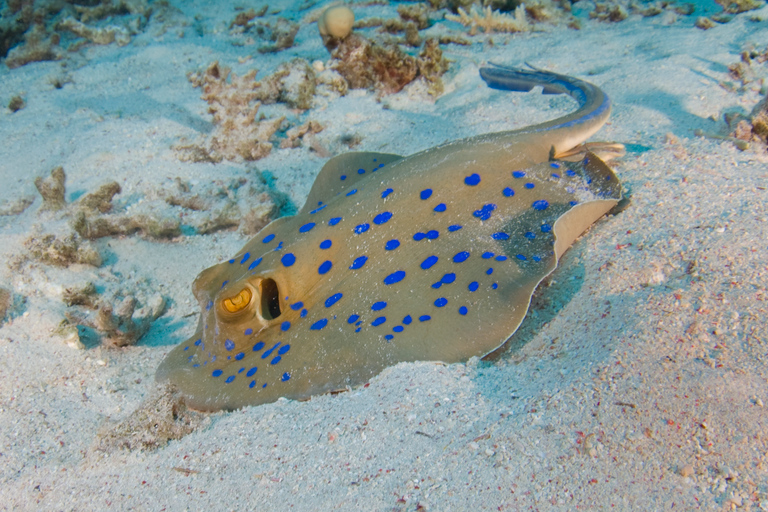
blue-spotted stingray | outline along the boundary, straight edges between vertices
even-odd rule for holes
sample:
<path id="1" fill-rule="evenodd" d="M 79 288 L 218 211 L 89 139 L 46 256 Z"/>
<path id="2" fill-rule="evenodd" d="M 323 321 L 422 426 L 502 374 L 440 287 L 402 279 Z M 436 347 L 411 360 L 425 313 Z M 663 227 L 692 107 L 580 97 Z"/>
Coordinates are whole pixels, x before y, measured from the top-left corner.
<path id="1" fill-rule="evenodd" d="M 580 107 L 568 116 L 522 129 L 481 135 L 447 143 L 406 157 L 391 154 L 356 152 L 333 157 L 321 170 L 300 213 L 273 221 L 229 260 L 206 269 L 194 280 L 193 289 L 202 311 L 196 335 L 173 349 L 157 370 L 157 380 L 174 385 L 192 408 L 211 411 L 267 403 L 282 397 L 298 399 L 362 384 L 385 368 L 400 362 L 423 360 L 458 362 L 493 352 L 513 335 L 527 312 L 535 287 L 556 268 L 559 257 L 586 229 L 621 200 L 621 187 L 612 170 L 596 155 L 581 145 L 607 121 L 611 101 L 598 87 L 578 79 L 549 72 L 495 66 L 480 69 L 481 76 L 491 88 L 523 92 L 542 85 L 544 93 L 571 95 Z"/>

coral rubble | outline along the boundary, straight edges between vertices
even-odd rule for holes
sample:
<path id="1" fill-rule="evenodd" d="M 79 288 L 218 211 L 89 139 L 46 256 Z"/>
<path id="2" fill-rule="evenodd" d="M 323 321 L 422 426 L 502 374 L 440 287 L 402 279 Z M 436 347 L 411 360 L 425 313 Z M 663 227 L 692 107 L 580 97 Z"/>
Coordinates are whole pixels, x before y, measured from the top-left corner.
<path id="1" fill-rule="evenodd" d="M 473 4 L 468 12 L 460 6 L 457 10 L 459 15 L 447 14 L 446 19 L 458 22 L 465 26 L 469 27 L 469 35 L 475 35 L 478 29 L 482 29 L 485 33 L 498 32 L 523 32 L 531 30 L 531 24 L 527 21 L 525 6 L 521 4 L 515 10 L 513 15 L 509 15 L 498 11 L 493 11 L 490 6 L 485 6 L 479 11 Z"/>
<path id="2" fill-rule="evenodd" d="M 203 91 L 201 98 L 209 104 L 209 113 L 213 114 L 214 132 L 206 150 L 213 162 L 223 159 L 234 160 L 241 158 L 245 160 L 257 160 L 269 154 L 272 148 L 271 138 L 279 128 L 285 118 L 277 118 L 257 121 L 256 117 L 261 103 L 257 100 L 263 93 L 260 82 L 255 80 L 257 71 L 253 70 L 238 78 L 230 69 L 222 66 L 216 60 L 205 71 L 189 74 L 189 79 L 195 87 L 200 87 Z"/>

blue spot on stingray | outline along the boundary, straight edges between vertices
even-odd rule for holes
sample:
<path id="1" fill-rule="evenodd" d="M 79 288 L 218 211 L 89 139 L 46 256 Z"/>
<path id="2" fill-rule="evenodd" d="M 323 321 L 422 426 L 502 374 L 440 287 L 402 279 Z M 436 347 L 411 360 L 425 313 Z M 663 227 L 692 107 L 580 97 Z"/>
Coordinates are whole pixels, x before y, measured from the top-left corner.
<path id="1" fill-rule="evenodd" d="M 332 245 L 332 241 L 328 239 L 326 239 L 319 244 L 319 248 L 323 250 L 329 249 Z"/>
<path id="2" fill-rule="evenodd" d="M 399 325 L 394 327 L 393 328 L 393 332 L 398 332 L 396 333 L 403 332 L 404 328 L 404 327 Z"/>
<path id="3" fill-rule="evenodd" d="M 314 222 L 310 222 L 310 223 L 305 224 L 299 228 L 300 233 L 305 233 L 309 231 L 314 228 L 316 224 Z"/>
<path id="4" fill-rule="evenodd" d="M 367 261 L 367 256 L 361 256 L 357 258 L 353 261 L 353 262 L 349 269 L 354 270 L 360 269 L 360 268 L 364 266 Z"/>
<path id="5" fill-rule="evenodd" d="M 449 284 L 454 282 L 456 278 L 456 274 L 452 273 L 446 273 L 441 279 L 441 283 L 445 284 Z"/>
<path id="6" fill-rule="evenodd" d="M 511 188 L 509 187 L 505 187 L 502 192 L 505 197 L 512 197 L 515 195 L 515 191 Z"/>
<path id="7" fill-rule="evenodd" d="M 247 261 L 250 257 L 250 253 L 248 252 L 246 252 L 243 256 L 240 262 L 240 264 L 242 264 Z"/>
<path id="8" fill-rule="evenodd" d="M 418 232 L 413 235 L 413 239 L 416 241 L 420 241 L 426 238 L 426 234 L 421 232 Z"/>
<path id="9" fill-rule="evenodd" d="M 570 206 L 574 206 L 578 204 L 578 201 L 570 201 L 569 204 Z"/>
<path id="10" fill-rule="evenodd" d="M 212 376 L 214 377 L 218 377 L 222 375 L 223 373 L 224 372 L 220 369 L 219 369 L 212 371 Z"/>
<path id="11" fill-rule="evenodd" d="M 371 306 L 372 311 L 379 311 L 385 308 L 386 308 L 387 304 L 385 301 L 378 301 Z"/>
<path id="12" fill-rule="evenodd" d="M 303 302 L 300 301 L 290 305 L 290 308 L 295 311 L 296 311 L 302 308 L 303 306 Z"/>
<path id="13" fill-rule="evenodd" d="M 203 342 L 201 341 L 203 340 L 199 339 L 194 342 L 195 347 L 196 346 L 198 346 Z"/>
<path id="14" fill-rule="evenodd" d="M 423 200 L 425 200 L 429 198 L 432 194 L 432 189 L 425 189 L 420 192 L 420 198 Z"/>
<path id="15" fill-rule="evenodd" d="M 466 185 L 471 186 L 475 186 L 479 184 L 481 180 L 481 178 L 478 174 L 474 173 L 469 176 L 465 177 L 464 181 Z"/>
<path id="16" fill-rule="evenodd" d="M 527 183 L 523 186 L 527 189 L 532 189 L 536 186 L 534 185 L 536 184 L 528 182 L 530 183 Z"/>
<path id="17" fill-rule="evenodd" d="M 412 320 L 412 316 L 408 315 L 403 319 L 402 323 L 406 325 L 407 325 L 411 324 Z"/>
<path id="18" fill-rule="evenodd" d="M 364 223 L 357 226 L 356 226 L 354 230 L 355 234 L 360 234 L 366 232 L 370 227 L 369 223 Z"/>
<path id="19" fill-rule="evenodd" d="M 327 326 L 328 320 L 324 318 L 314 323 L 310 328 L 312 330 L 320 330 Z"/>
<path id="20" fill-rule="evenodd" d="M 468 290 L 471 292 L 475 292 L 479 287 L 479 283 L 475 281 L 472 281 L 468 286 Z"/>
<path id="21" fill-rule="evenodd" d="M 251 388 L 255 387 L 256 383 L 256 381 L 254 380 L 250 382 L 249 387 L 250 388 Z"/>
<path id="22" fill-rule="evenodd" d="M 469 258 L 470 254 L 468 251 L 463 251 L 458 253 L 453 257 L 453 261 L 456 263 L 461 263 L 465 261 Z"/>
<path id="23" fill-rule="evenodd" d="M 536 236 L 533 232 L 527 231 L 529 232 L 524 233 L 524 237 L 530 240 L 534 240 Z"/>
<path id="24" fill-rule="evenodd" d="M 275 234 L 270 234 L 266 236 L 265 237 L 262 241 L 264 243 L 268 243 L 272 241 L 275 237 Z"/>
<path id="25" fill-rule="evenodd" d="M 235 261 L 235 259 L 232 259 L 228 260 L 229 265 L 230 264 L 233 264 Z"/>
<path id="26" fill-rule="evenodd" d="M 431 316 L 427 315 L 423 315 L 419 317 L 419 321 L 422 322 L 423 322 L 427 321 L 431 319 Z"/>
<path id="27" fill-rule="evenodd" d="M 498 232 L 491 235 L 492 239 L 499 240 L 505 240 L 509 239 L 509 235 L 506 233 L 502 232 Z"/>
<path id="28" fill-rule="evenodd" d="M 498 287 L 498 283 L 494 283 L 491 285 L 492 289 L 497 289 Z"/>
<path id="29" fill-rule="evenodd" d="M 354 195 L 359 190 L 355 189 L 353 189 L 348 192 L 347 192 L 346 196 L 348 197 Z"/>
<path id="30" fill-rule="evenodd" d="M 226 378 L 225 383 L 230 383 L 234 381 L 236 376 L 232 375 Z"/>
<path id="31" fill-rule="evenodd" d="M 333 226 L 339 223 L 342 219 L 342 217 L 336 217 L 329 219 L 328 224 L 329 226 Z"/>
<path id="32" fill-rule="evenodd" d="M 536 210 L 538 211 L 542 211 L 548 208 L 549 204 L 546 200 L 537 200 L 532 203 L 532 207 Z"/>
<path id="33" fill-rule="evenodd" d="M 484 259 L 488 259 L 493 258 L 494 254 L 493 252 L 484 252 L 481 257 Z"/>
<path id="34" fill-rule="evenodd" d="M 384 285 L 389 285 L 394 284 L 403 280 L 405 276 L 405 271 L 399 270 L 387 276 L 383 281 Z"/>
<path id="35" fill-rule="evenodd" d="M 235 347 L 235 343 L 230 339 L 226 339 L 225 342 L 225 349 L 228 351 L 230 351 L 234 349 Z"/>
<path id="36" fill-rule="evenodd" d="M 551 167 L 556 169 L 560 168 L 560 164 L 555 162 L 550 163 L 550 165 Z"/>
<path id="37" fill-rule="evenodd" d="M 392 341 L 390 340 L 394 339 L 394 336 L 390 334 L 388 334 L 384 336 L 387 341 Z"/>
<path id="38" fill-rule="evenodd" d="M 311 211 L 310 210 L 310 214 L 314 214 L 324 209 L 328 205 L 323 205 Z"/>
<path id="39" fill-rule="evenodd" d="M 270 356 L 275 349 L 282 343 L 280 342 L 278 342 L 262 354 L 261 358 L 264 359 L 265 359 Z"/>
<path id="40" fill-rule="evenodd" d="M 318 273 L 322 275 L 328 272 L 332 267 L 332 262 L 328 260 L 327 260 L 321 264 L 318 268 Z"/>
<path id="41" fill-rule="evenodd" d="M 248 270 L 252 270 L 256 267 L 262 262 L 262 258 L 261 257 L 255 260 L 249 265 Z"/>
<path id="42" fill-rule="evenodd" d="M 275 356 L 270 362 L 271 365 L 275 365 L 276 364 L 281 360 L 281 356 Z"/>
<path id="43" fill-rule="evenodd" d="M 438 261 L 438 257 L 434 255 L 432 255 L 428 257 L 420 264 L 421 268 L 425 270 L 428 269 L 434 265 Z"/>
<path id="44" fill-rule="evenodd" d="M 493 268 L 489 268 L 486 272 L 487 275 L 491 275 L 494 271 L 494 269 Z"/>
<path id="45" fill-rule="evenodd" d="M 346 180 L 347 176 L 345 175 L 341 175 L 340 178 L 341 182 L 342 181 Z"/>
<path id="46" fill-rule="evenodd" d="M 213 303 L 214 302 L 210 301 L 206 304 L 206 311 L 210 310 L 213 305 Z"/>
<path id="47" fill-rule="evenodd" d="M 446 303 L 448 302 L 446 298 L 438 298 L 434 303 L 435 306 L 439 308 L 443 307 L 448 304 Z"/>
<path id="48" fill-rule="evenodd" d="M 491 217 L 491 213 L 496 209 L 496 205 L 491 203 L 485 205 L 479 210 L 473 211 L 473 216 L 483 221 L 487 220 Z"/>
<path id="49" fill-rule="evenodd" d="M 498 261 L 506 261 L 508 259 L 507 256 L 501 255 L 497 256 L 496 256 L 495 260 Z"/>
<path id="50" fill-rule="evenodd" d="M 522 178 L 526 176 L 526 173 L 523 171 L 515 171 L 511 174 L 516 178 Z"/>
<path id="51" fill-rule="evenodd" d="M 569 176 L 572 177 L 576 176 L 576 172 L 570 169 L 568 169 L 564 172 Z"/>
<path id="52" fill-rule="evenodd" d="M 383 212 L 375 216 L 373 220 L 374 224 L 380 225 L 385 223 L 387 222 L 392 218 L 393 214 L 390 212 Z"/>
<path id="53" fill-rule="evenodd" d="M 308 312 L 308 310 L 306 309 L 302 309 L 300 313 L 300 317 L 303 318 L 305 318 L 307 316 Z"/>
<path id="54" fill-rule="evenodd" d="M 330 307 L 337 302 L 343 297 L 342 293 L 336 293 L 328 298 L 325 302 L 325 306 L 326 308 Z"/>
<path id="55" fill-rule="evenodd" d="M 282 249 L 283 243 L 283 241 L 280 241 L 278 245 L 273 251 L 276 252 Z"/>
<path id="56" fill-rule="evenodd" d="M 254 345 L 252 350 L 255 352 L 257 352 L 261 350 L 265 345 L 265 343 L 261 341 L 259 342 L 258 342 Z"/>
<path id="57" fill-rule="evenodd" d="M 555 173 L 551 173 L 551 177 L 555 179 L 560 179 L 561 176 L 559 174 Z"/>
<path id="58" fill-rule="evenodd" d="M 448 227 L 449 232 L 454 232 L 459 230 L 463 228 L 462 227 L 461 225 L 452 225 Z"/>
<path id="59" fill-rule="evenodd" d="M 284 382 L 289 380 L 291 376 L 290 375 L 288 372 L 285 372 L 281 377 L 281 381 L 283 381 Z"/>
<path id="60" fill-rule="evenodd" d="M 229 281 L 230 280 L 226 280 L 222 283 L 221 288 L 223 288 Z"/>
<path id="61" fill-rule="evenodd" d="M 400 246 L 400 242 L 397 239 L 393 239 L 386 242 L 385 247 L 386 250 L 389 251 L 393 250 Z"/>
<path id="62" fill-rule="evenodd" d="M 439 232 L 436 230 L 431 230 L 426 233 L 427 240 L 428 239 L 432 240 L 439 237 Z"/>
<path id="63" fill-rule="evenodd" d="M 359 315 L 354 314 L 350 316 L 347 321 L 349 324 L 353 324 L 354 323 L 359 319 Z"/>
<path id="64" fill-rule="evenodd" d="M 527 259 L 524 255 L 520 254 L 518 254 L 517 253 L 516 258 L 522 261 L 526 261 Z"/>
<path id="65" fill-rule="evenodd" d="M 281 258 L 281 262 L 285 267 L 289 267 L 291 266 L 295 263 L 296 259 L 295 255 L 292 253 L 287 253 Z"/>
<path id="66" fill-rule="evenodd" d="M 468 311 L 467 307 L 463 306 L 461 306 L 458 311 L 460 315 L 465 315 L 469 312 Z"/>
<path id="67" fill-rule="evenodd" d="M 386 198 L 387 196 L 393 192 L 393 189 L 389 188 L 388 188 L 384 190 L 381 195 L 382 198 Z"/>
<path id="68" fill-rule="evenodd" d="M 365 169 L 361 168 L 356 172 L 361 175 L 365 173 Z"/>
<path id="69" fill-rule="evenodd" d="M 258 368 L 256 367 L 252 367 L 246 374 L 247 377 L 251 377 L 257 372 Z"/>
<path id="70" fill-rule="evenodd" d="M 437 212 L 442 212 L 446 211 L 447 207 L 444 203 L 441 203 L 434 207 L 434 211 Z"/>
<path id="71" fill-rule="evenodd" d="M 375 319 L 371 324 L 371 325 L 375 327 L 380 325 L 385 322 L 386 322 L 386 317 L 384 317 L 382 316 Z"/>
<path id="72" fill-rule="evenodd" d="M 244 353 L 240 352 L 235 357 L 236 360 L 240 360 L 244 358 Z"/>
<path id="73" fill-rule="evenodd" d="M 546 223 L 541 226 L 541 230 L 543 233 L 547 233 L 551 231 L 552 229 L 552 228 L 548 223 L 547 225 Z"/>
<path id="74" fill-rule="evenodd" d="M 291 323 L 288 321 L 284 321 L 281 325 L 281 330 L 284 332 L 289 330 L 291 326 Z"/>

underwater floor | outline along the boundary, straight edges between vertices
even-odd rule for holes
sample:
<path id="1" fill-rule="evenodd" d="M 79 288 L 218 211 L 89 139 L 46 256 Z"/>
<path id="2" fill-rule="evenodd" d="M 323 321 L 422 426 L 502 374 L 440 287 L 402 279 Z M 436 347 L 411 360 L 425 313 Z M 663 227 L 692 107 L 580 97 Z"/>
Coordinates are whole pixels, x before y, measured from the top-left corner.
<path id="1" fill-rule="evenodd" d="M 0 449 L 0 510 L 523 510 L 670 510 L 768 509 L 768 322 L 768 156 L 766 151 L 768 52 L 768 10 L 761 1 L 675 3 L 661 2 L 488 2 L 486 9 L 457 1 L 353 3 L 355 37 L 382 50 L 360 61 L 321 38 L 316 25 L 327 2 L 292 0 L 277 3 L 125 0 L 66 4 L 45 1 L 0 3 L 0 260 Z M 489 62 L 514 66 L 530 65 L 592 81 L 613 100 L 610 121 L 591 139 L 625 144 L 626 154 L 610 162 L 629 200 L 622 209 L 597 221 L 565 254 L 555 272 L 534 293 L 526 318 L 499 358 L 447 365 L 439 362 L 401 363 L 388 368 L 362 386 L 305 401 L 283 400 L 228 412 L 198 413 L 155 385 L 155 371 L 172 348 L 195 334 L 200 311 L 191 284 L 200 271 L 232 257 L 271 220 L 300 211 L 321 168 L 330 157 L 352 150 L 408 155 L 456 139 L 517 128 L 559 117 L 576 108 L 566 96 L 498 91 L 486 87 L 477 70 Z"/>

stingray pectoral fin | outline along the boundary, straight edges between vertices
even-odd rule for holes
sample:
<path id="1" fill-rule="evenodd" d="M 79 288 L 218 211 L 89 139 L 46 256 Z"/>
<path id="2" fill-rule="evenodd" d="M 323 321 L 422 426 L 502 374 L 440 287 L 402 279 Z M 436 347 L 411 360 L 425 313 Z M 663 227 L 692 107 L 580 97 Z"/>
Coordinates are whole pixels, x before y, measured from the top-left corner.
<path id="1" fill-rule="evenodd" d="M 317 176 L 306 201 L 299 213 L 308 213 L 322 206 L 342 191 L 351 187 L 360 181 L 377 172 L 383 172 L 388 164 L 403 159 L 400 155 L 386 153 L 366 152 L 352 152 L 342 154 L 332 158 L 326 163 Z"/>
<path id="2" fill-rule="evenodd" d="M 553 227 L 555 234 L 555 253 L 558 259 L 587 228 L 617 205 L 622 196 L 621 185 L 613 172 L 595 153 L 587 152 L 585 157 L 581 160 L 589 187 L 595 198 L 576 205 L 557 220 Z"/>
<path id="3" fill-rule="evenodd" d="M 620 143 L 610 142 L 595 141 L 578 145 L 566 151 L 561 152 L 554 155 L 554 159 L 576 162 L 581 160 L 589 153 L 593 153 L 604 162 L 619 158 L 626 154 L 626 149 L 624 145 Z"/>

